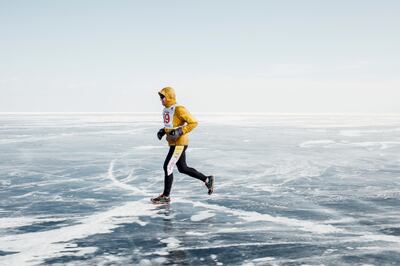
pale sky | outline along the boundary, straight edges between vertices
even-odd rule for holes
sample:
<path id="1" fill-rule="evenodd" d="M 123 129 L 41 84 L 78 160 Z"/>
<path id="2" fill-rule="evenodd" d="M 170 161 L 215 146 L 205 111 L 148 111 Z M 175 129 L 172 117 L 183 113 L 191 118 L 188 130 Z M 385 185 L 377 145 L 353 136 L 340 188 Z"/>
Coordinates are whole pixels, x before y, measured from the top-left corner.
<path id="1" fill-rule="evenodd" d="M 0 0 L 0 112 L 159 112 L 161 108 L 157 93 L 164 86 L 175 87 L 179 102 L 193 112 L 347 113 L 400 113 L 400 1 L 379 0 L 303 0 L 282 1 L 254 0 L 167 0 L 132 1 L 38 0 L 34 1 Z"/>

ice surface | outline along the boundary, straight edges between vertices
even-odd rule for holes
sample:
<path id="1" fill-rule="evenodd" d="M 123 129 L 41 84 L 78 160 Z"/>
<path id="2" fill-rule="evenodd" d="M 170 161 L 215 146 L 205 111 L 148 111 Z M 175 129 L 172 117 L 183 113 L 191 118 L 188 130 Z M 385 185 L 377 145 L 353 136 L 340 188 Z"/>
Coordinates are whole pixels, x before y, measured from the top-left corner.
<path id="1" fill-rule="evenodd" d="M 210 218 L 214 216 L 215 216 L 215 214 L 209 211 L 202 211 L 196 214 L 191 217 L 191 221 L 196 221 L 196 222 L 205 220 Z"/>
<path id="2" fill-rule="evenodd" d="M 208 114 L 198 115 L 199 125 L 192 134 L 187 156 L 188 164 L 203 173 L 216 175 L 216 189 L 212 196 L 207 195 L 207 188 L 199 181 L 175 171 L 174 183 L 171 194 L 172 204 L 159 206 L 150 204 L 149 199 L 161 193 L 163 188 L 162 162 L 168 151 L 165 141 L 159 142 L 155 135 L 162 123 L 158 114 L 2 114 L 0 120 L 0 265 L 264 265 L 395 265 L 400 263 L 400 115 L 322 115 Z"/>

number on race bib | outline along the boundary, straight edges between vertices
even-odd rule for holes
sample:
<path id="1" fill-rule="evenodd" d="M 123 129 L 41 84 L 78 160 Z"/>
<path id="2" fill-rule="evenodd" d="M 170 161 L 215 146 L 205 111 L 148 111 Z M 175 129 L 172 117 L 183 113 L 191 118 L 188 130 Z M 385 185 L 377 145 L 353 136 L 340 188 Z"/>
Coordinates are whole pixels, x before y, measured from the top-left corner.
<path id="1" fill-rule="evenodd" d="M 170 117 L 169 113 L 164 113 L 164 123 L 168 124 L 170 121 Z"/>

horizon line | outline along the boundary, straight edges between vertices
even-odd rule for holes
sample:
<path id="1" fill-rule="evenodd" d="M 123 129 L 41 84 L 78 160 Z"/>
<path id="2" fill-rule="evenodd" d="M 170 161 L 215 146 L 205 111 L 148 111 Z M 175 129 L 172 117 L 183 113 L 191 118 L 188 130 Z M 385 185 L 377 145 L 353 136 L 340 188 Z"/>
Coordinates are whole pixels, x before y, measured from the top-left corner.
<path id="1" fill-rule="evenodd" d="M 196 115 L 258 115 L 256 116 L 265 115 L 294 115 L 292 116 L 301 115 L 337 115 L 341 116 L 350 115 L 358 115 L 362 116 L 365 115 L 386 116 L 391 115 L 395 116 L 400 115 L 400 113 L 382 113 L 360 112 L 328 112 L 314 113 L 306 112 L 302 113 L 284 112 L 196 112 Z M 107 115 L 105 114 L 115 115 L 119 114 L 124 115 L 134 114 L 151 115 L 159 115 L 161 112 L 0 112 L 0 115 L 89 115 L 102 114 Z"/>

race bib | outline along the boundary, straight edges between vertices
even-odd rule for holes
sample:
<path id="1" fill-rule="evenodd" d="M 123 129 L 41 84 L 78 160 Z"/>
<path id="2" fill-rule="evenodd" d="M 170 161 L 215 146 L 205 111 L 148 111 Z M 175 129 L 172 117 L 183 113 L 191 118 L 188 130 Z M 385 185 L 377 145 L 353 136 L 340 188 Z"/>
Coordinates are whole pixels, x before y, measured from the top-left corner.
<path id="1" fill-rule="evenodd" d="M 173 129 L 173 119 L 176 106 L 177 105 L 174 105 L 168 108 L 164 108 L 163 113 L 163 115 L 164 127 L 168 129 Z"/>

